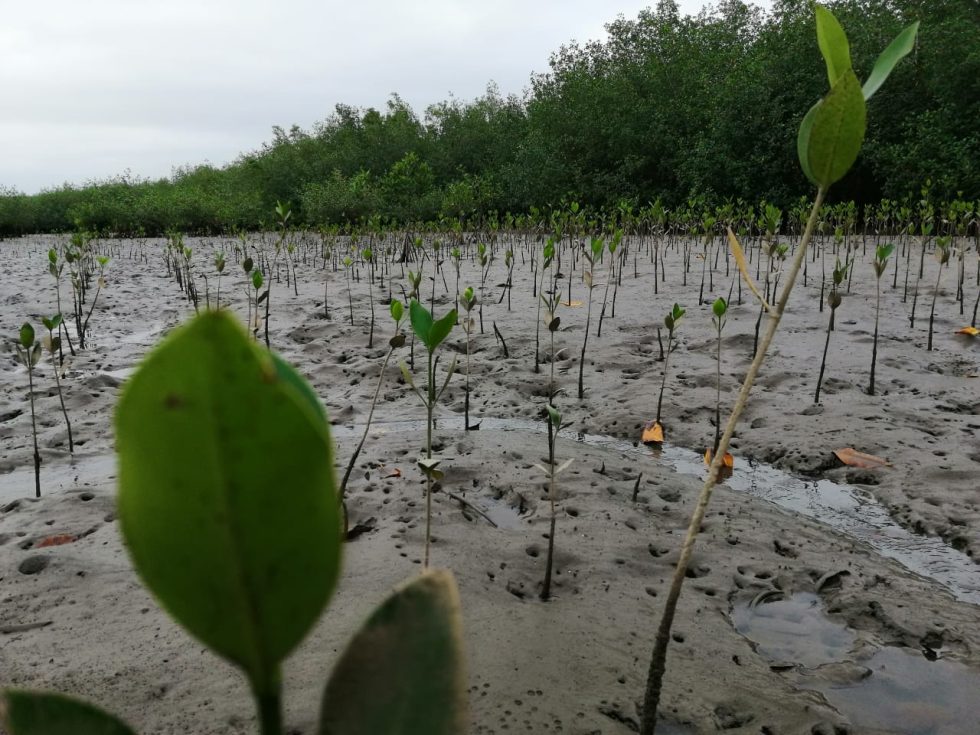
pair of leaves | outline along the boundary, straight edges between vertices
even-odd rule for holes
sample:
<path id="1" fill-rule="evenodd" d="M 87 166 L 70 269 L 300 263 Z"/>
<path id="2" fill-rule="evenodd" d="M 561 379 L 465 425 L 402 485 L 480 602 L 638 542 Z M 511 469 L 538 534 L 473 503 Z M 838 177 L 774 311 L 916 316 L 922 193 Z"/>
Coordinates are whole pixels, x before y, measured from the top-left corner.
<path id="1" fill-rule="evenodd" d="M 818 44 L 826 63 L 830 88 L 829 93 L 809 110 L 801 123 L 797 143 L 798 155 L 802 169 L 809 179 L 822 189 L 826 189 L 845 175 L 856 159 L 862 145 L 866 129 L 866 103 L 881 86 L 899 61 L 913 49 L 918 29 L 918 22 L 904 30 L 880 55 L 870 76 L 862 88 L 852 68 L 848 41 L 843 29 L 830 11 L 818 4 L 815 9 Z"/>
<path id="2" fill-rule="evenodd" d="M 417 336 L 422 342 L 430 353 L 434 352 L 450 333 L 457 320 L 457 313 L 455 309 L 451 310 L 447 315 L 438 320 L 434 320 L 433 315 L 414 298 L 410 304 L 410 319 L 413 330 Z"/>

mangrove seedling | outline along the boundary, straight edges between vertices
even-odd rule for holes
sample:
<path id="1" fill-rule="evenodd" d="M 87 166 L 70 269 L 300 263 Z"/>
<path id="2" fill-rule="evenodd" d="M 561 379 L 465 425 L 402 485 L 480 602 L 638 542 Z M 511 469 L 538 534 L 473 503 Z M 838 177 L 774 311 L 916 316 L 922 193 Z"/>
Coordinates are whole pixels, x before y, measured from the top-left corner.
<path id="1" fill-rule="evenodd" d="M 937 277 L 934 288 L 930 311 L 927 347 L 927 351 L 932 351 L 933 339 L 934 313 L 939 290 L 941 276 L 943 267 L 949 262 L 950 256 L 950 246 L 951 238 L 947 236 L 937 238 L 936 242 L 935 255 L 938 262 Z"/>
<path id="2" fill-rule="evenodd" d="M 480 423 L 471 426 L 469 422 L 470 390 L 469 380 L 470 370 L 470 357 L 472 333 L 475 326 L 471 313 L 477 302 L 476 296 L 472 287 L 468 287 L 460 297 L 462 306 L 466 313 L 462 326 L 466 335 L 466 356 L 464 394 L 464 431 L 479 430 Z M 495 332 L 497 326 L 494 324 Z"/>
<path id="3" fill-rule="evenodd" d="M 914 48 L 918 27 L 917 22 L 905 30 L 882 52 L 862 88 L 852 68 L 848 41 L 845 33 L 831 12 L 817 3 L 815 9 L 818 45 L 826 63 L 831 90 L 804 115 L 796 143 L 802 171 L 816 186 L 817 193 L 802 237 L 791 262 L 780 297 L 769 312 L 768 326 L 740 389 L 690 520 L 657 629 L 644 696 L 639 735 L 654 735 L 673 621 L 696 541 L 734 431 L 785 310 L 796 279 L 806 255 L 828 189 L 843 177 L 852 166 L 860 151 L 866 129 L 867 101 L 881 86 L 897 63 Z"/>
<path id="4" fill-rule="evenodd" d="M 438 469 L 441 460 L 432 458 L 432 435 L 435 407 L 448 386 L 456 367 L 456 358 L 454 357 L 441 388 L 437 390 L 435 371 L 436 366 L 435 353 L 442 342 L 447 338 L 457 321 L 457 314 L 454 309 L 441 319 L 435 320 L 432 314 L 418 300 L 413 299 L 408 310 L 413 331 L 426 348 L 427 356 L 426 389 L 424 393 L 418 389 L 408 368 L 403 362 L 400 366 L 405 380 L 412 388 L 425 407 L 427 424 L 425 457 L 418 460 L 418 464 L 426 479 L 426 518 L 423 568 L 428 568 L 430 556 L 432 501 L 433 482 L 440 481 L 444 474 Z"/>
<path id="5" fill-rule="evenodd" d="M 347 286 L 349 309 L 349 322 L 352 327 L 354 324 L 354 318 L 352 298 L 351 279 L 351 272 L 353 265 L 353 260 L 348 256 L 342 260 L 344 267 Z"/>
<path id="6" fill-rule="evenodd" d="M 540 298 L 537 304 L 537 311 L 535 344 L 534 373 L 540 372 L 540 344 L 541 306 L 542 302 L 546 303 L 544 297 L 544 280 L 548 268 L 552 265 L 555 253 L 555 242 L 553 238 L 549 238 L 543 248 L 541 265 L 539 269 L 540 273 L 540 285 L 538 291 Z"/>
<path id="7" fill-rule="evenodd" d="M 598 322 L 597 331 L 597 338 L 601 337 L 602 324 L 606 313 L 607 304 L 610 286 L 615 279 L 615 255 L 620 243 L 622 239 L 623 233 L 621 229 L 617 229 L 612 238 L 608 244 L 609 260 L 609 264 L 607 270 L 607 281 L 605 287 L 602 306 Z M 615 317 L 615 294 L 613 300 L 612 316 Z"/>
<path id="8" fill-rule="evenodd" d="M 663 435 L 663 429 L 661 421 L 662 413 L 662 405 L 668 373 L 669 363 L 669 359 L 675 347 L 674 340 L 675 332 L 680 321 L 686 311 L 675 302 L 670 312 L 664 317 L 664 325 L 668 331 L 667 340 L 667 346 L 665 354 L 663 369 L 662 382 L 659 394 L 655 420 L 651 430 L 656 432 L 656 427 L 660 427 L 661 442 Z"/>
<path id="9" fill-rule="evenodd" d="M 712 303 L 712 320 L 716 328 L 717 339 L 716 344 L 716 395 L 715 428 L 714 439 L 712 445 L 705 454 L 705 462 L 710 465 L 711 459 L 718 450 L 721 438 L 720 417 L 721 383 L 721 363 L 722 331 L 725 326 L 728 304 L 724 298 L 719 297 Z M 733 466 L 733 458 L 727 452 L 724 458 L 725 467 L 729 469 Z"/>
<path id="10" fill-rule="evenodd" d="M 33 447 L 33 455 L 36 493 L 36 497 L 41 498 L 40 479 L 40 471 L 41 459 L 38 447 L 33 380 L 33 370 L 40 358 L 42 349 L 40 341 L 35 340 L 35 331 L 31 323 L 25 322 L 20 329 L 16 346 L 18 358 L 27 369 L 29 378 L 29 399 L 31 415 Z"/>
<path id="11" fill-rule="evenodd" d="M 110 259 L 105 256 L 98 256 L 96 260 L 98 267 L 97 287 L 88 311 L 80 326 L 79 337 L 79 347 L 84 350 L 86 336 L 88 333 L 88 325 L 102 289 L 105 287 L 105 269 Z"/>
<path id="12" fill-rule="evenodd" d="M 66 424 L 70 455 L 74 452 L 72 428 L 67 412 L 60 380 L 61 368 L 56 360 L 56 352 L 60 352 L 60 336 L 54 335 L 54 330 L 59 329 L 62 323 L 62 315 L 59 313 L 50 318 L 42 317 L 42 322 L 49 333 L 43 342 L 50 356 L 61 408 Z"/>
<path id="13" fill-rule="evenodd" d="M 216 299 L 215 309 L 221 309 L 220 300 L 220 294 L 221 278 L 226 264 L 225 257 L 223 252 L 220 252 L 215 255 L 214 261 L 214 265 L 217 272 Z"/>
<path id="14" fill-rule="evenodd" d="M 227 312 L 207 311 L 172 334 L 153 351 L 127 383 L 115 414 L 119 465 L 118 515 L 125 545 L 144 584 L 176 622 L 208 649 L 237 667 L 246 678 L 256 704 L 260 735 L 283 735 L 282 663 L 316 625 L 333 594 L 340 571 L 341 543 L 331 437 L 326 413 L 310 386 L 285 361 L 255 345 Z M 458 735 L 467 729 L 466 680 L 462 670 L 462 636 L 458 593 L 450 573 L 433 570 L 399 588 L 375 610 L 341 655 L 323 690 L 317 734 L 344 733 Z M 6 689 L 0 695 L 0 729 L 9 734 L 133 735 L 134 730 L 103 710 L 59 694 Z M 281 487 L 289 487 L 288 503 L 281 496 Z"/>
<path id="15" fill-rule="evenodd" d="M 59 314 L 62 313 L 60 289 L 60 283 L 65 263 L 60 259 L 56 250 L 53 248 L 48 251 L 49 267 L 49 271 L 55 280 L 56 288 L 56 304 Z M 68 344 L 71 355 L 74 357 L 75 353 L 67 327 L 63 322 L 58 326 L 59 332 L 59 337 L 63 335 Z M 59 361 L 63 366 L 64 362 L 63 350 L 59 342 Z"/>
<path id="16" fill-rule="evenodd" d="M 394 351 L 405 345 L 405 336 L 401 331 L 401 324 L 404 314 L 403 304 L 397 300 L 393 300 L 389 307 L 391 316 L 394 321 L 394 333 L 389 342 L 389 347 L 382 364 L 377 386 L 373 396 L 363 433 L 359 442 L 349 460 L 338 491 L 338 498 L 342 508 L 344 534 L 346 538 L 348 530 L 348 515 L 346 505 L 346 491 L 347 483 L 368 435 L 376 406 L 384 380 L 385 370 Z"/>
<path id="17" fill-rule="evenodd" d="M 369 264 L 370 274 L 368 288 L 371 318 L 370 320 L 368 349 L 373 348 L 373 337 L 375 322 L 375 313 L 373 296 L 374 274 L 374 262 L 373 251 L 369 248 L 364 248 L 361 254 L 363 259 Z"/>
<path id="18" fill-rule="evenodd" d="M 480 298 L 478 314 L 479 312 L 480 334 L 484 334 L 483 319 L 483 299 L 485 292 L 486 284 L 493 258 L 492 253 L 488 252 L 487 246 L 481 242 L 477 247 L 477 254 L 481 272 Z"/>
<path id="19" fill-rule="evenodd" d="M 540 465 L 535 465 L 548 479 L 549 489 L 548 493 L 550 509 L 550 528 L 548 536 L 548 548 L 545 573 L 540 599 L 545 602 L 550 599 L 553 564 L 554 545 L 556 530 L 557 477 L 572 463 L 573 458 L 569 458 L 559 466 L 555 466 L 555 446 L 558 434 L 562 426 L 562 416 L 553 406 L 547 405 L 549 456 L 549 466 L 546 468 Z"/>
<path id="20" fill-rule="evenodd" d="M 827 303 L 830 309 L 830 314 L 823 353 L 815 392 L 814 403 L 818 404 L 823 379 L 831 334 L 835 328 L 835 319 L 836 311 L 842 301 L 840 293 L 840 287 L 847 276 L 851 264 L 849 260 L 843 264 L 837 258 L 832 277 L 832 282 L 830 291 L 827 297 Z"/>
<path id="21" fill-rule="evenodd" d="M 260 327 L 260 320 L 259 307 L 262 302 L 268 299 L 268 289 L 260 295 L 260 290 L 264 283 L 264 278 L 260 269 L 256 268 L 251 273 L 251 283 L 253 288 L 254 314 L 254 318 L 253 337 L 257 340 Z"/>
<path id="22" fill-rule="evenodd" d="M 593 291 L 595 286 L 594 279 L 594 273 L 595 263 L 601 259 L 605 245 L 603 239 L 592 237 L 589 250 L 583 253 L 583 258 L 589 267 L 583 269 L 583 281 L 586 285 L 588 290 L 587 303 L 587 318 L 584 332 L 583 341 L 579 364 L 578 387 L 578 397 L 580 401 L 584 398 L 584 386 L 583 381 L 585 358 L 591 319 L 591 308 Z M 606 291 L 608 295 L 608 281 Z"/>
<path id="23" fill-rule="evenodd" d="M 875 260 L 873 265 L 876 279 L 875 321 L 873 335 L 873 344 L 868 395 L 875 396 L 875 377 L 877 353 L 877 348 L 879 333 L 880 299 L 880 286 L 881 278 L 887 267 L 887 261 L 896 248 L 893 244 L 878 245 L 875 251 Z"/>

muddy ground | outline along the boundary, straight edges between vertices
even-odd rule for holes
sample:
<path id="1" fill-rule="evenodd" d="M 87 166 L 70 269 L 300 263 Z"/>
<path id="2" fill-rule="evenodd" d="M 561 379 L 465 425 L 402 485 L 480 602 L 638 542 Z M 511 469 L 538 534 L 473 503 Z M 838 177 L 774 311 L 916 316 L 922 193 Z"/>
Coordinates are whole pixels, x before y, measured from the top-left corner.
<path id="1" fill-rule="evenodd" d="M 497 528 L 444 494 L 436 499 L 434 564 L 453 569 L 461 588 L 468 645 L 473 732 L 627 733 L 635 729 L 653 637 L 673 563 L 700 482 L 676 472 L 650 452 L 616 451 L 575 441 L 577 431 L 635 440 L 655 412 L 662 373 L 657 328 L 675 300 L 687 308 L 671 360 L 662 413 L 668 442 L 702 451 L 713 435 L 715 370 L 710 301 L 729 292 L 735 273 L 722 254 L 698 305 L 702 262 L 694 257 L 684 286 L 681 249 L 666 248 L 656 294 L 648 242 L 632 240 L 615 303 L 596 335 L 607 266 L 597 268 L 582 401 L 575 394 L 587 306 L 579 259 L 573 272 L 564 253 L 560 291 L 578 305 L 560 307 L 555 346 L 556 403 L 571 426 L 558 441 L 557 456 L 576 458 L 561 480 L 554 600 L 539 602 L 548 519 L 543 478 L 533 466 L 548 454 L 544 436 L 526 431 L 458 431 L 444 417 L 462 413 L 465 334 L 455 329 L 446 348 L 461 358 L 435 433 L 446 471 L 445 487 L 489 513 Z M 111 413 L 124 380 L 146 350 L 194 311 L 163 266 L 161 242 L 103 244 L 112 254 L 105 289 L 91 317 L 90 346 L 71 361 L 64 382 L 78 447 L 72 460 L 47 360 L 41 365 L 36 389 L 44 498 L 34 501 L 26 372 L 14 359 L 13 338 L 21 322 L 57 311 L 45 254 L 52 238 L 0 242 L 5 274 L 0 290 L 2 384 L 0 388 L 0 684 L 60 689 L 98 701 L 147 733 L 257 731 L 244 680 L 171 623 L 137 581 L 115 524 Z M 944 718 L 928 696 L 909 698 L 906 730 L 879 729 L 852 709 L 840 712 L 811 682 L 850 687 L 872 673 L 860 667 L 868 652 L 892 646 L 980 672 L 980 611 L 935 581 L 921 577 L 826 526 L 722 486 L 713 500 L 679 610 L 662 707 L 668 726 L 684 733 L 970 732 L 970 720 Z M 820 257 L 808 264 L 808 285 L 799 284 L 735 440 L 736 474 L 757 460 L 796 474 L 856 484 L 912 533 L 937 536 L 966 555 L 980 554 L 980 445 L 980 343 L 953 332 L 968 323 L 976 293 L 975 254 L 967 254 L 965 317 L 955 300 L 955 268 L 943 272 L 936 310 L 934 351 L 925 347 L 936 262 L 927 256 L 913 329 L 902 296 L 905 260 L 893 291 L 891 269 L 883 279 L 876 397 L 866 395 L 876 288 L 867 247 L 836 317 L 820 404 L 813 397 L 829 313 L 818 313 Z M 350 484 L 352 519 L 369 529 L 347 546 L 343 582 L 322 622 L 286 665 L 287 721 L 294 733 L 313 733 L 322 681 L 345 641 L 373 606 L 422 563 L 423 484 L 413 464 L 421 448 L 419 436 L 384 424 L 425 415 L 393 365 L 385 375 L 376 421 Z M 382 301 L 408 287 L 400 264 L 390 264 L 376 289 L 376 344 L 368 349 L 367 269 L 351 287 L 355 325 L 350 325 L 345 272 L 325 269 L 300 245 L 297 297 L 282 271 L 272 290 L 270 341 L 312 381 L 337 426 L 339 471 L 347 461 L 378 379 L 391 324 Z M 500 246 L 482 299 L 484 332 L 473 335 L 471 415 L 539 421 L 550 381 L 548 331 L 541 327 L 541 372 L 533 371 L 537 301 L 531 295 L 529 251 L 522 240 L 507 244 L 516 254 L 510 307 L 498 302 L 507 274 Z M 842 662 L 821 666 L 774 660 L 732 626 L 733 606 L 814 591 L 829 619 L 851 629 L 856 639 Z M 751 359 L 758 305 L 736 287 L 722 346 L 723 415 Z M 216 282 L 210 254 L 217 247 L 229 253 L 221 300 L 244 318 L 246 289 L 230 240 L 192 240 L 202 300 L 206 273 L 212 300 Z M 890 469 L 841 468 L 831 451 L 848 446 L 889 459 Z M 456 274 L 448 260 L 434 282 L 436 312 L 452 309 Z M 464 256 L 460 286 L 480 284 L 479 265 Z M 40 548 L 43 539 L 64 534 L 80 537 L 71 544 Z M 328 279 L 330 318 L 324 318 L 323 280 Z M 494 322 L 507 343 L 508 358 L 493 333 Z M 434 281 L 425 278 L 422 293 L 428 302 Z M 916 281 L 919 250 L 915 250 L 910 285 Z"/>

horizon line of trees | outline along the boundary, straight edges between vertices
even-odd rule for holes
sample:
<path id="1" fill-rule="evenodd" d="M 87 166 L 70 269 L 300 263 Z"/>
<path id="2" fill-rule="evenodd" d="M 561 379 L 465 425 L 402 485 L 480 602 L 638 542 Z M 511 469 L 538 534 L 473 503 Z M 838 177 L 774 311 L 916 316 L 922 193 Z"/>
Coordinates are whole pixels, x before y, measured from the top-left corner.
<path id="1" fill-rule="evenodd" d="M 421 117 L 395 94 L 383 110 L 337 105 L 335 112 L 310 130 L 273 128 L 273 140 L 224 167 L 206 165 L 178 170 L 171 178 L 149 181 L 123 176 L 82 186 L 67 185 L 32 195 L 0 189 L 0 235 L 85 230 L 123 234 L 158 234 L 173 230 L 209 234 L 268 227 L 277 202 L 290 202 L 297 223 L 311 227 L 362 222 L 375 218 L 394 223 L 446 221 L 482 222 L 493 213 L 543 211 L 573 200 L 596 211 L 643 207 L 656 200 L 673 207 L 694 198 L 714 203 L 766 200 L 787 208 L 810 190 L 794 152 L 798 124 L 824 86 L 809 0 L 776 0 L 770 13 L 739 0 L 725 0 L 695 16 L 682 16 L 674 0 L 662 0 L 633 19 L 619 18 L 607 25 L 608 40 L 563 46 L 551 56 L 550 72 L 533 77 L 525 96 L 503 96 L 492 83 L 484 95 L 467 103 L 452 99 L 429 106 Z M 877 51 L 911 21 L 921 20 L 918 47 L 870 105 L 867 138 L 861 160 L 835 190 L 836 201 L 853 201 L 860 207 L 886 200 L 913 201 L 927 179 L 936 200 L 980 200 L 980 5 L 974 0 L 840 0 L 828 3 L 849 33 L 855 70 L 866 77 Z"/>

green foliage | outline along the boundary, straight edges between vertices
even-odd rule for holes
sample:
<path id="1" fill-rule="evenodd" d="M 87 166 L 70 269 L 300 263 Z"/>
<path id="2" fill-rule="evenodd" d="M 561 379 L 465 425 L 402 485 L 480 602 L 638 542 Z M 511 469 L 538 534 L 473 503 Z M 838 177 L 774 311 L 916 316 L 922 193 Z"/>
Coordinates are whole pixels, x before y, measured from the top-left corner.
<path id="1" fill-rule="evenodd" d="M 720 319 L 726 315 L 728 306 L 726 300 L 720 296 L 712 305 L 712 311 L 714 316 L 719 319 Z"/>
<path id="2" fill-rule="evenodd" d="M 679 322 L 686 312 L 685 310 L 675 303 L 672 308 L 671 312 L 668 313 L 664 319 L 664 323 L 668 330 L 672 334 Z"/>
<path id="3" fill-rule="evenodd" d="M 865 100 L 869 100 L 885 81 L 899 61 L 913 51 L 920 23 L 917 21 L 899 34 L 880 55 L 871 73 L 863 86 L 863 93 Z"/>
<path id="4" fill-rule="evenodd" d="M 63 186 L 30 197 L 14 190 L 0 190 L 0 235 L 83 228 L 87 231 L 158 234 L 174 229 L 196 234 L 258 227 L 279 202 L 292 202 L 290 226 L 364 222 L 379 214 L 384 221 L 417 222 L 444 216 L 467 222 L 488 221 L 494 212 L 547 212 L 573 200 L 580 213 L 659 200 L 670 210 L 685 202 L 692 193 L 710 198 L 791 203 L 810 188 L 790 159 L 785 130 L 797 128 L 799 116 L 851 69 L 865 81 L 861 96 L 875 101 L 863 157 L 835 188 L 837 195 L 864 204 L 886 196 L 898 200 L 916 191 L 924 176 L 932 177 L 937 198 L 980 198 L 980 127 L 980 57 L 974 52 L 980 10 L 974 0 L 909 4 L 880 0 L 840 0 L 818 10 L 818 35 L 815 39 L 809 3 L 781 1 L 768 14 L 741 2 L 726 2 L 695 17 L 683 17 L 668 5 L 610 22 L 607 42 L 564 46 L 554 54 L 548 73 L 534 77 L 527 98 L 503 97 L 493 87 L 476 100 L 437 102 L 421 118 L 396 96 L 382 109 L 342 106 L 310 131 L 274 129 L 272 140 L 226 167 L 199 166 L 157 182 L 120 177 L 84 187 Z M 829 85 L 805 62 L 823 50 Z M 903 55 L 915 52 L 915 64 L 895 65 Z M 882 39 L 896 39 L 878 56 Z M 879 89 L 891 72 L 888 90 Z"/>
<path id="5" fill-rule="evenodd" d="M 6 732 L 12 735 L 134 735 L 134 731 L 111 715 L 86 703 L 57 694 L 10 690 L 6 690 L 0 698 L 0 719 Z"/>
<path id="6" fill-rule="evenodd" d="M 822 5 L 816 3 L 815 8 L 816 29 L 819 47 L 827 66 L 829 83 L 832 89 L 841 77 L 852 68 L 849 45 L 846 35 L 834 15 Z"/>
<path id="7" fill-rule="evenodd" d="M 862 89 L 852 68 L 848 40 L 838 21 L 829 10 L 818 4 L 815 9 L 818 43 L 826 63 L 831 86 L 830 92 L 807 113 L 800 127 L 797 145 L 801 166 L 806 176 L 819 187 L 825 190 L 844 176 L 853 165 L 864 141 L 867 124 L 867 113 L 865 103 L 883 83 L 897 63 L 913 49 L 919 23 L 914 24 L 901 33 L 886 49 L 879 58 L 869 80 Z"/>
<path id="8" fill-rule="evenodd" d="M 428 571 L 397 591 L 377 609 L 354 637 L 332 673 L 323 696 L 319 735 L 457 735 L 466 731 L 466 680 L 463 674 L 460 601 L 450 573 L 443 571 Z"/>
<path id="9" fill-rule="evenodd" d="M 293 369 L 273 361 L 253 344 L 226 313 L 211 311 L 177 332 L 156 349 L 128 384 L 118 407 L 116 427 L 119 462 L 119 509 L 122 532 L 141 577 L 165 607 L 193 635 L 244 670 L 256 692 L 268 692 L 278 684 L 280 662 L 298 644 L 321 613 L 333 589 L 339 569 L 339 522 L 334 487 L 331 443 L 324 415 L 311 409 L 309 397 L 296 388 L 298 377 L 283 381 L 280 374 Z"/>
<path id="10" fill-rule="evenodd" d="M 434 321 L 432 314 L 417 300 L 413 299 L 410 304 L 410 319 L 413 330 L 418 338 L 425 346 L 430 353 L 434 352 L 450 333 L 457 320 L 457 313 L 455 308 L 442 318 Z"/>
<path id="11" fill-rule="evenodd" d="M 35 338 L 35 331 L 31 323 L 25 322 L 21 327 L 19 331 L 19 338 L 20 346 L 25 349 L 29 349 L 33 346 Z"/>

